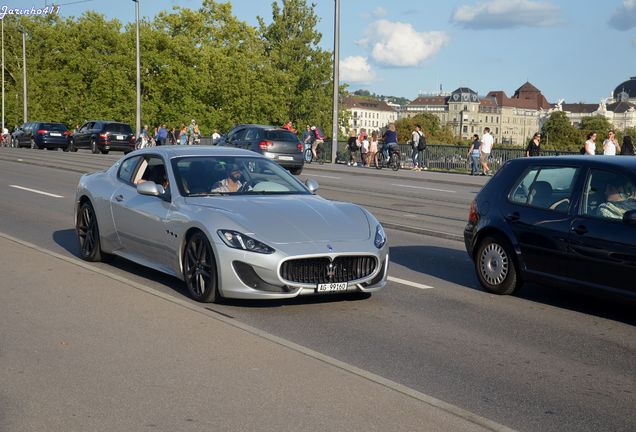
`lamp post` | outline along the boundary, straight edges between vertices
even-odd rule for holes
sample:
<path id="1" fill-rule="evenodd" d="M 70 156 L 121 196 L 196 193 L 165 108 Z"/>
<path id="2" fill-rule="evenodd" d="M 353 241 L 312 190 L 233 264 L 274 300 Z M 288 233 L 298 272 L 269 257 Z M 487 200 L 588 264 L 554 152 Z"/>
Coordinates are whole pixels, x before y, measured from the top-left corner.
<path id="1" fill-rule="evenodd" d="M 335 0 L 334 25 L 334 49 L 333 84 L 333 96 L 332 139 L 332 147 L 331 162 L 335 163 L 337 155 L 338 141 L 338 108 L 339 86 L 339 51 L 340 9 L 340 0 Z"/>
<path id="2" fill-rule="evenodd" d="M 2 133 L 4 133 L 5 123 L 5 90 L 4 73 L 5 69 L 4 58 L 4 18 L 1 22 L 1 57 L 2 79 L 1 77 L 2 83 L 2 116 L 1 121 Z"/>
<path id="3" fill-rule="evenodd" d="M 140 39 L 139 16 L 139 0 L 131 0 L 136 3 L 135 13 L 136 17 L 136 138 L 139 138 L 141 130 L 141 88 L 140 83 L 141 79 L 140 74 Z"/>
<path id="4" fill-rule="evenodd" d="M 25 124 L 28 120 L 28 113 L 27 82 L 27 74 L 26 51 L 26 31 L 22 29 L 21 31 L 22 33 L 23 57 L 23 120 Z"/>

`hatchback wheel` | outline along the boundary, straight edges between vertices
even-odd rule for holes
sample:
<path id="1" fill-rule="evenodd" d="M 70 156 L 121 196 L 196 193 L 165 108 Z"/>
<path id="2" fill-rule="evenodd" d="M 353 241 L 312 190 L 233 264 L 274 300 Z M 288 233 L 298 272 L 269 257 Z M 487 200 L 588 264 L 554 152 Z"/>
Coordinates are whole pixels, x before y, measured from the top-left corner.
<path id="1" fill-rule="evenodd" d="M 221 297 L 218 291 L 217 268 L 212 248 L 205 234 L 201 232 L 196 232 L 190 238 L 187 243 L 184 251 L 183 264 L 184 278 L 189 292 L 192 298 L 200 302 L 216 302 L 220 301 Z"/>
<path id="2" fill-rule="evenodd" d="M 102 254 L 100 242 L 99 228 L 95 212 L 91 203 L 88 201 L 81 205 L 77 219 L 76 230 L 80 248 L 80 256 L 83 260 L 90 261 L 102 261 Z"/>
<path id="3" fill-rule="evenodd" d="M 480 282 L 486 291 L 497 294 L 504 295 L 512 294 L 515 290 L 521 286 L 521 281 L 518 275 L 518 271 L 510 248 L 508 242 L 497 236 L 498 237 L 487 237 L 481 242 L 478 248 L 475 263 L 476 271 Z"/>

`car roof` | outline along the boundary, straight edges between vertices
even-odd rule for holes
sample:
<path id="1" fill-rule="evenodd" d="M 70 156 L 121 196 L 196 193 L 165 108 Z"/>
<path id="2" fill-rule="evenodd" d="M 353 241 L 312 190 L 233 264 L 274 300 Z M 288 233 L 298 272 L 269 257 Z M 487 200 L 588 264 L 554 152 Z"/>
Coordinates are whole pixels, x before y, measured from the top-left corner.
<path id="1" fill-rule="evenodd" d="M 598 155 L 594 156 L 586 155 L 570 155 L 566 156 L 551 156 L 513 159 L 508 162 L 514 165 L 516 164 L 533 165 L 547 165 L 570 164 L 589 167 L 590 166 L 609 169 L 617 167 L 625 168 L 631 170 L 636 171 L 636 157 L 632 156 L 612 156 Z"/>
<path id="2" fill-rule="evenodd" d="M 238 127 L 255 127 L 269 130 L 278 129 L 289 131 L 286 129 L 281 126 L 266 125 L 258 124 L 237 124 L 231 129 L 234 129 Z"/>
<path id="3" fill-rule="evenodd" d="M 198 145 L 166 145 L 146 148 L 133 151 L 130 155 L 158 154 L 168 159 L 180 157 L 222 156 L 255 157 L 265 158 L 265 157 L 253 151 L 231 147 L 225 147 Z"/>

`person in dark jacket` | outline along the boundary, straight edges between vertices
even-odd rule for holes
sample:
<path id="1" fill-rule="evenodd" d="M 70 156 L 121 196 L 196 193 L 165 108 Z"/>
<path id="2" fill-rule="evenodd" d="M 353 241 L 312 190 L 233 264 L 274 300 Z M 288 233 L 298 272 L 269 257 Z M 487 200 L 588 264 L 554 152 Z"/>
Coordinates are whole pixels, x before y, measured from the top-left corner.
<path id="1" fill-rule="evenodd" d="M 635 150 L 634 145 L 632 141 L 632 137 L 628 135 L 627 135 L 623 137 L 623 141 L 620 154 L 623 155 L 635 155 Z"/>
<path id="2" fill-rule="evenodd" d="M 540 144 L 541 134 L 538 132 L 533 135 L 533 137 L 528 144 L 526 150 L 526 157 L 540 156 Z"/>

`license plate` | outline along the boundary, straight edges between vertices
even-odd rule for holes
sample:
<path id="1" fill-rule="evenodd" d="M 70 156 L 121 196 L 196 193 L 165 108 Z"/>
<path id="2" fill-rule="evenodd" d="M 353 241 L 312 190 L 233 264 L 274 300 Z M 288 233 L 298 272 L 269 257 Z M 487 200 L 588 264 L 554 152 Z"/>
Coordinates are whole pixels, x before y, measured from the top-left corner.
<path id="1" fill-rule="evenodd" d="M 126 138 L 122 135 L 117 135 L 116 138 L 118 140 L 123 140 Z"/>
<path id="2" fill-rule="evenodd" d="M 333 292 L 346 291 L 348 287 L 348 283 L 346 282 L 342 282 L 344 283 L 334 283 L 318 284 L 317 288 L 317 292 Z"/>
<path id="3" fill-rule="evenodd" d="M 289 161 L 293 160 L 293 157 L 289 156 L 279 156 L 279 160 L 282 160 Z"/>
<path id="4" fill-rule="evenodd" d="M 50 136 L 57 136 L 57 137 L 61 136 L 61 133 L 55 132 L 50 132 Z"/>

